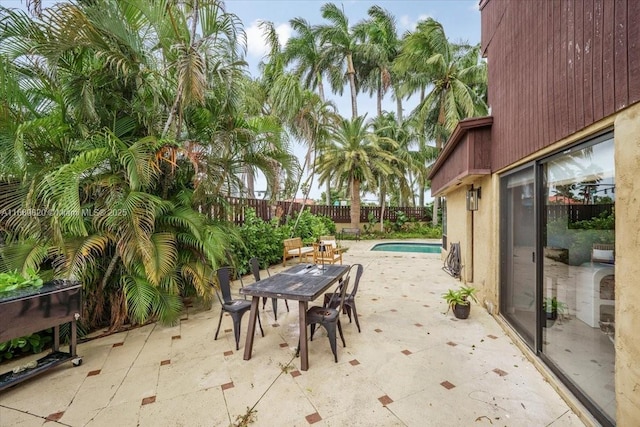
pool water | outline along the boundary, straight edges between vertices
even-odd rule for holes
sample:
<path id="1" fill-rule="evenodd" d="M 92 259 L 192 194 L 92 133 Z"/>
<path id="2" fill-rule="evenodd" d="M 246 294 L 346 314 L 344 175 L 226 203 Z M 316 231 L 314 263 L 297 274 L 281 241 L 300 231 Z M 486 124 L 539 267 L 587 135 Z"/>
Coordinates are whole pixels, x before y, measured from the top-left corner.
<path id="1" fill-rule="evenodd" d="M 405 252 L 424 253 L 441 253 L 442 244 L 438 243 L 381 243 L 376 245 L 370 250 L 375 251 Z"/>

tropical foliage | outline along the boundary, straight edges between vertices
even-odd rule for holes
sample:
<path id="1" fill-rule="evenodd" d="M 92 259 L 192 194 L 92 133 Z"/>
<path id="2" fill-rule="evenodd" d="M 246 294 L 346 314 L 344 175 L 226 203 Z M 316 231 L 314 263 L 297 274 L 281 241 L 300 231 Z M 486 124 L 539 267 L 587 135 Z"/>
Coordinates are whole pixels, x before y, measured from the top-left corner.
<path id="1" fill-rule="evenodd" d="M 289 221 L 283 226 L 279 225 L 278 217 L 270 221 L 265 221 L 258 217 L 253 209 L 248 209 L 245 215 L 245 221 L 239 228 L 240 241 L 234 242 L 232 249 L 239 272 L 249 272 L 249 258 L 258 257 L 265 267 L 282 261 L 283 241 L 291 236 L 301 237 L 305 243 L 316 242 L 321 235 L 335 234 L 336 230 L 335 222 L 325 216 L 313 215 L 307 209 L 302 212 L 294 226 L 294 221 Z"/>
<path id="2" fill-rule="evenodd" d="M 103 2 L 61 3 L 43 11 L 40 19 L 16 10 L 0 9 L 3 31 L 0 42 L 0 144 L 3 154 L 0 166 L 3 238 L 2 270 L 23 272 L 41 266 L 43 277 L 70 277 L 83 282 L 87 305 L 86 320 L 92 325 L 108 324 L 114 329 L 125 323 L 141 323 L 154 318 L 171 323 L 181 311 L 181 294 L 195 293 L 205 298 L 210 295 L 212 269 L 230 260 L 228 250 L 237 233 L 224 224 L 213 222 L 201 211 L 242 187 L 240 172 L 260 169 L 274 182 L 273 164 L 278 163 L 284 170 L 293 168 L 292 156 L 280 142 L 281 128 L 266 117 L 252 117 L 243 110 L 243 88 L 248 82 L 239 53 L 242 28 L 236 17 L 225 12 L 220 2 L 200 2 L 195 15 L 188 3 L 108 0 Z"/>
<path id="3" fill-rule="evenodd" d="M 127 323 L 140 323 L 157 319 L 170 323 L 179 317 L 183 295 L 211 296 L 212 271 L 222 264 L 241 264 L 250 251 L 274 261 L 276 243 L 293 234 L 308 238 L 332 231 L 330 221 L 312 221 L 303 213 L 286 212 L 288 225 L 260 224 L 250 218 L 246 229 L 238 229 L 221 220 L 227 196 L 254 197 L 256 176 L 264 176 L 268 200 L 294 198 L 302 188 L 306 198 L 316 176 L 330 202 L 330 194 L 346 194 L 351 202 L 351 225 L 358 226 L 361 195 L 375 191 L 384 203 L 423 205 L 429 166 L 459 119 L 486 113 L 486 65 L 480 60 L 478 47 L 449 43 L 442 26 L 432 19 L 422 21 L 412 33 L 398 34 L 393 15 L 378 6 L 372 6 L 364 20 L 351 21 L 342 8 L 330 2 L 321 6 L 322 23 L 314 24 L 296 16 L 290 22 L 295 33 L 284 47 L 280 45 L 273 23 L 261 24 L 269 49 L 257 76 L 250 77 L 245 59 L 246 37 L 242 23 L 220 0 L 107 0 L 63 2 L 42 10 L 40 1 L 30 1 L 33 13 L 0 7 L 0 226 L 2 241 L 0 271 L 23 274 L 38 269 L 44 281 L 54 277 L 78 279 L 84 284 L 87 326 L 109 325 L 114 330 Z M 352 106 L 347 120 L 326 97 L 325 87 L 340 95 L 347 87 Z M 357 94 L 375 95 L 378 107 L 375 119 L 358 114 Z M 402 101 L 419 95 L 421 104 L 404 118 Z M 303 163 L 291 153 L 294 140 L 308 146 Z M 386 93 L 393 94 L 395 114 L 382 109 Z"/>
<path id="4" fill-rule="evenodd" d="M 43 280 L 32 270 L 27 272 L 26 277 L 24 277 L 15 271 L 13 272 L 4 272 L 0 273 L 0 298 L 5 294 L 20 290 L 27 289 L 38 290 L 43 284 Z"/>

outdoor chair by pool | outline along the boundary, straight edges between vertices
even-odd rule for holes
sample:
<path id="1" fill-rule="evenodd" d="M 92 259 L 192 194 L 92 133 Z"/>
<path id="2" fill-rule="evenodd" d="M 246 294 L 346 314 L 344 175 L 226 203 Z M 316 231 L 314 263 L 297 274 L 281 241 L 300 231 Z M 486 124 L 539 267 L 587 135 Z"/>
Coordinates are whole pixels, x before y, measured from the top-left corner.
<path id="1" fill-rule="evenodd" d="M 353 317 L 357 326 L 359 333 L 361 332 L 355 301 L 355 298 L 358 290 L 359 282 L 363 273 L 363 265 L 359 264 L 353 264 L 350 269 L 356 268 L 356 274 L 353 286 L 352 288 L 347 290 L 344 300 L 343 313 L 345 310 L 350 322 L 352 321 L 352 311 L 353 313 Z M 325 293 L 324 298 L 324 306 L 335 308 L 338 302 L 334 293 Z"/>
<path id="2" fill-rule="evenodd" d="M 320 243 L 331 244 L 335 249 L 337 246 L 337 244 L 336 237 L 332 235 L 324 235 L 319 237 L 319 241 Z"/>
<path id="3" fill-rule="evenodd" d="M 283 266 L 286 266 L 286 262 L 288 258 L 298 257 L 298 261 L 302 262 L 303 258 L 306 261 L 314 255 L 312 246 L 305 246 L 301 238 L 299 237 L 295 237 L 293 238 L 285 239 L 283 242 L 284 251 L 283 252 Z"/>
<path id="4" fill-rule="evenodd" d="M 219 289 L 215 289 L 216 295 L 220 301 L 221 307 L 219 321 L 215 335 L 214 340 L 217 340 L 223 316 L 225 312 L 229 313 L 233 320 L 233 324 L 236 346 L 236 350 L 239 350 L 239 342 L 242 316 L 251 309 L 251 301 L 244 299 L 233 299 L 231 293 L 231 280 L 235 270 L 230 267 L 222 267 L 216 271 L 217 280 Z M 261 324 L 259 313 L 257 315 L 258 322 L 262 336 L 264 337 L 264 333 Z"/>
<path id="5" fill-rule="evenodd" d="M 330 244 L 318 243 L 314 243 L 314 262 L 317 264 L 333 264 L 338 263 L 342 264 L 342 251 Z"/>
<path id="6" fill-rule="evenodd" d="M 344 347 L 346 346 L 340 321 L 339 316 L 343 303 L 349 281 L 349 275 L 347 272 L 347 277 L 338 285 L 330 302 L 331 304 L 335 304 L 337 308 L 314 306 L 307 310 L 307 323 L 310 327 L 310 341 L 313 341 L 313 336 L 315 331 L 316 325 L 320 325 L 324 327 L 327 332 L 328 337 L 333 354 L 335 362 L 338 363 L 337 352 L 337 347 L 336 326 Z M 300 343 L 299 341 L 296 356 L 299 356 Z"/>
<path id="7" fill-rule="evenodd" d="M 260 275 L 260 262 L 258 258 L 254 257 L 249 260 L 250 266 L 256 283 L 261 280 Z M 277 298 L 272 298 L 272 304 L 274 315 L 275 320 L 277 321 Z M 264 308 L 268 297 L 263 297 L 263 310 Z M 289 312 L 289 308 L 287 300 L 284 300 L 286 306 L 287 312 Z M 266 270 L 268 275 L 270 276 L 268 268 Z"/>
<path id="8" fill-rule="evenodd" d="M 613 264 L 615 259 L 614 253 L 615 249 L 615 244 L 609 244 L 595 243 L 592 245 L 591 256 L 591 263 L 604 263 Z"/>

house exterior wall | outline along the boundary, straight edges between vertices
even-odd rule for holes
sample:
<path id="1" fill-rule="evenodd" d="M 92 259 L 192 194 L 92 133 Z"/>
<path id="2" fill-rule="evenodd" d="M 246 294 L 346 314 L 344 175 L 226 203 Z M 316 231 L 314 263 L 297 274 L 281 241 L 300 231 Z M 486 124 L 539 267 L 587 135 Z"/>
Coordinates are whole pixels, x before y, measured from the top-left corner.
<path id="1" fill-rule="evenodd" d="M 481 3 L 482 29 L 482 46 L 488 61 L 489 101 L 493 114 L 491 163 L 493 171 L 499 170 L 517 162 L 531 153 L 536 152 L 640 100 L 640 2 L 636 0 L 554 0 L 544 1 L 488 0 Z"/>
<path id="2" fill-rule="evenodd" d="M 466 186 L 460 185 L 452 192 L 446 195 L 447 199 L 447 246 L 446 250 L 441 252 L 444 260 L 449 252 L 451 243 L 460 243 L 461 253 L 461 258 L 460 262 L 463 267 L 461 273 L 461 282 L 468 283 L 467 274 L 472 271 L 468 267 L 470 255 L 469 249 L 470 237 L 470 218 L 466 209 Z"/>
<path id="3" fill-rule="evenodd" d="M 482 0 L 482 44 L 489 63 L 489 102 L 492 109 L 493 123 L 491 127 L 491 176 L 470 176 L 459 185 L 443 186 L 439 194 L 447 197 L 449 242 L 460 241 L 465 269 L 462 279 L 480 290 L 481 301 L 495 314 L 499 306 L 500 241 L 499 236 L 500 212 L 499 187 L 500 175 L 521 165 L 561 150 L 607 129 L 613 129 L 615 153 L 616 210 L 615 315 L 615 368 L 616 424 L 621 425 L 636 425 L 640 417 L 640 340 L 636 337 L 640 324 L 640 287 L 637 283 L 640 272 L 640 228 L 638 218 L 640 214 L 640 184 L 637 173 L 640 168 L 640 26 L 640 0 L 557 0 L 552 1 Z M 466 210 L 465 195 L 470 186 L 483 188 L 479 210 L 472 213 Z M 439 159 L 442 177 L 452 177 L 448 159 Z M 549 374 L 551 383 L 571 401 L 571 394 Z M 531 351 L 529 355 L 544 372 L 544 363 Z M 583 421 L 596 424 L 588 414 L 581 413 Z M 574 408 L 580 413 L 580 405 L 574 402 Z"/>
<path id="4" fill-rule="evenodd" d="M 479 288 L 482 299 L 478 301 L 487 308 L 491 314 L 495 314 L 498 307 L 498 271 L 499 259 L 497 249 L 499 242 L 499 234 L 497 205 L 496 203 L 499 186 L 497 177 L 487 176 L 474 182 L 474 188 L 481 188 L 481 196 L 478 210 L 473 213 L 473 227 L 471 231 L 473 235 L 473 286 Z"/>
<path id="5" fill-rule="evenodd" d="M 640 182 L 637 178 L 637 172 L 640 168 L 640 102 L 619 113 L 599 121 L 537 152 L 532 153 L 508 168 L 486 177 L 478 177 L 469 184 L 452 187 L 441 194 L 447 198 L 448 237 L 450 242 L 460 242 L 464 266 L 462 282 L 479 289 L 479 302 L 493 314 L 497 314 L 499 306 L 500 270 L 500 205 L 499 194 L 500 174 L 563 149 L 607 129 L 613 129 L 615 149 L 616 173 L 616 231 L 616 291 L 615 295 L 616 319 L 616 366 L 615 375 L 617 410 L 616 419 L 617 425 L 634 425 L 640 417 L 640 368 L 637 362 L 640 358 L 640 342 L 637 338 L 637 331 L 640 326 L 640 288 L 637 284 L 637 279 L 640 275 L 640 228 L 637 223 L 640 212 Z M 588 413 L 580 413 L 583 408 L 561 384 L 553 384 L 559 393 L 566 397 L 574 409 L 588 425 L 597 425 Z M 473 213 L 466 210 L 466 191 L 471 187 L 483 189 L 479 209 Z M 553 383 L 555 377 L 548 371 L 533 352 L 527 352 L 526 345 L 521 345 L 522 349 Z M 511 334 L 517 340 L 517 334 Z"/>
<path id="6" fill-rule="evenodd" d="M 448 244 L 460 242 L 461 251 L 461 262 L 463 266 L 460 282 L 477 288 L 480 304 L 484 306 L 487 300 L 491 312 L 496 313 L 498 297 L 497 290 L 497 271 L 495 267 L 497 261 L 495 249 L 498 241 L 498 228 L 494 225 L 497 214 L 494 204 L 495 192 L 498 187 L 493 188 L 498 180 L 488 176 L 474 180 L 474 188 L 481 188 L 481 197 L 478 210 L 472 212 L 466 210 L 466 193 L 472 187 L 468 185 L 461 185 L 449 188 L 448 192 L 440 194 L 446 197 L 447 203 L 447 219 L 448 227 L 447 238 Z M 443 251 L 443 259 L 447 256 L 449 247 L 447 251 Z"/>
<path id="7" fill-rule="evenodd" d="M 432 194 L 440 193 L 448 188 L 462 184 L 468 184 L 477 175 L 489 175 L 491 171 L 490 157 L 491 153 L 491 131 L 492 117 L 482 117 L 463 120 L 459 122 L 453 134 L 444 148 L 441 156 L 432 167 L 430 175 Z M 441 167 L 446 162 L 447 168 Z"/>
<path id="8" fill-rule="evenodd" d="M 616 264 L 615 268 L 616 280 L 615 307 L 616 325 L 615 338 L 616 348 L 615 379 L 617 410 L 617 422 L 619 426 L 636 425 L 640 419 L 640 342 L 637 335 L 640 324 L 640 286 L 637 281 L 640 276 L 640 227 L 637 222 L 640 215 L 640 181 L 637 174 L 640 169 L 640 103 L 633 106 L 616 116 L 614 130 L 616 170 Z"/>

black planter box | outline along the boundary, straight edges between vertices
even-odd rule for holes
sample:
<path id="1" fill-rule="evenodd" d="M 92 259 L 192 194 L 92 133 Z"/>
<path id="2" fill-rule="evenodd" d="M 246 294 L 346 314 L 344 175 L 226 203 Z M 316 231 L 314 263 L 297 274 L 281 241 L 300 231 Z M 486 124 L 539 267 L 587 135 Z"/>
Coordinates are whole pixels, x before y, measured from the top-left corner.
<path id="1" fill-rule="evenodd" d="M 49 328 L 54 328 L 54 337 L 52 353 L 38 360 L 36 366 L 24 369 L 19 372 L 10 371 L 0 376 L 0 390 L 4 389 L 71 359 L 76 366 L 80 364 L 82 359 L 76 355 L 77 339 L 77 329 L 76 322 L 81 312 L 82 289 L 80 282 L 65 280 L 55 280 L 46 283 L 39 289 L 25 289 L 13 292 L 0 296 L 0 342 L 27 335 Z M 71 333 L 69 349 L 69 353 L 59 351 L 60 343 L 59 326 L 71 322 Z"/>

